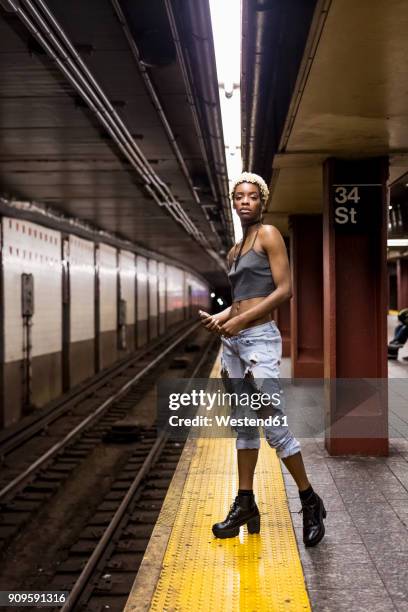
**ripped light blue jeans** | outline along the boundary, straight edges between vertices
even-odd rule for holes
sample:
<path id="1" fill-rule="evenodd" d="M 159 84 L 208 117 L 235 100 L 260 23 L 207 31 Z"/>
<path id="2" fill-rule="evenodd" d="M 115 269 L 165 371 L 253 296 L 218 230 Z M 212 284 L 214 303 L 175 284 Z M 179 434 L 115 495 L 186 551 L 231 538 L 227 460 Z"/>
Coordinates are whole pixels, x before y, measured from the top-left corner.
<path id="1" fill-rule="evenodd" d="M 271 416 L 274 424 L 263 426 L 264 434 L 269 445 L 276 450 L 278 457 L 285 458 L 300 452 L 300 444 L 289 429 L 284 409 L 283 392 L 279 380 L 279 367 L 282 354 L 282 340 L 276 323 L 272 321 L 248 328 L 229 338 L 222 338 L 223 349 L 221 359 L 221 374 L 226 392 L 240 393 L 258 398 L 260 393 L 268 394 L 271 399 L 279 396 L 279 401 L 272 401 L 267 408 L 255 409 L 251 405 L 259 407 L 259 403 L 255 401 L 249 405 L 239 402 L 233 404 L 231 417 L 239 419 L 245 417 L 254 418 Z M 246 424 L 238 424 L 232 428 L 237 432 L 236 449 L 256 449 L 260 447 L 259 427 Z"/>

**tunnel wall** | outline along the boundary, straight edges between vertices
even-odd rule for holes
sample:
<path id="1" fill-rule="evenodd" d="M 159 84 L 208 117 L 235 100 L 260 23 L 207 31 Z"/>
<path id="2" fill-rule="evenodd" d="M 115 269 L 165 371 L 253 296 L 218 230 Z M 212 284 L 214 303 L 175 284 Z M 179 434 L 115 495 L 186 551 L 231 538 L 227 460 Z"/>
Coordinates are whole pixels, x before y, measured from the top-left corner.
<path id="1" fill-rule="evenodd" d="M 44 227 L 40 224 L 2 216 L 0 223 L 2 237 L 1 260 L 1 304 L 0 365 L 1 369 L 0 428 L 11 426 L 93 375 L 146 344 L 179 322 L 195 317 L 199 308 L 209 309 L 209 287 L 202 279 L 177 266 L 132 252 Z M 24 302 L 25 313 L 32 312 L 23 317 L 23 293 L 27 298 Z"/>
<path id="2" fill-rule="evenodd" d="M 3 243 L 2 247 L 3 313 L 4 379 L 4 421 L 9 424 L 15 420 L 15 406 L 19 406 L 17 414 L 27 409 L 26 403 L 41 405 L 62 392 L 61 354 L 62 350 L 62 324 L 61 301 L 62 274 L 61 265 L 61 238 L 59 233 L 29 222 L 7 218 L 2 221 Z M 23 318 L 22 307 L 22 274 L 34 276 L 33 294 L 34 312 L 30 320 Z M 29 368 L 24 356 L 29 353 Z M 25 387 L 30 389 L 30 393 L 24 393 Z"/>

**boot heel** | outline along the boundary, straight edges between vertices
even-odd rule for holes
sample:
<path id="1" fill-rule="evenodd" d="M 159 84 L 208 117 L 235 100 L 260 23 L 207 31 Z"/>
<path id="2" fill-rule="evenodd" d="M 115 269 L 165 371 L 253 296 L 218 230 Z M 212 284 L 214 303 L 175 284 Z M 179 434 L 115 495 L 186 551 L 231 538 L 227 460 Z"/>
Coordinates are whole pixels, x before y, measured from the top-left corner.
<path id="1" fill-rule="evenodd" d="M 247 523 L 247 525 L 248 533 L 252 534 L 261 532 L 260 531 L 260 517 L 259 515 L 250 519 Z"/>
<path id="2" fill-rule="evenodd" d="M 325 508 L 323 505 L 322 516 L 325 520 L 327 513 Z"/>

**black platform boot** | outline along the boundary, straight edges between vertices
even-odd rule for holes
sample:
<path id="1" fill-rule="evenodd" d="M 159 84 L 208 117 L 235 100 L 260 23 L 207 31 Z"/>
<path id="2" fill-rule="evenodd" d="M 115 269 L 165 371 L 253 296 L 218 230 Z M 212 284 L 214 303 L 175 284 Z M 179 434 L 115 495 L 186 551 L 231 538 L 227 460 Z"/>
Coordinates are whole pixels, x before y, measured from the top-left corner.
<path id="1" fill-rule="evenodd" d="M 323 519 L 326 518 L 326 511 L 322 499 L 314 492 L 305 500 L 301 500 L 302 506 L 300 513 L 303 513 L 303 541 L 306 547 L 311 547 L 316 545 L 321 541 L 325 534 L 325 529 Z"/>
<path id="2" fill-rule="evenodd" d="M 253 495 L 237 495 L 224 521 L 213 525 L 212 530 L 214 535 L 219 538 L 228 538 L 238 536 L 240 526 L 247 524 L 248 532 L 251 534 L 260 532 L 260 514 Z"/>

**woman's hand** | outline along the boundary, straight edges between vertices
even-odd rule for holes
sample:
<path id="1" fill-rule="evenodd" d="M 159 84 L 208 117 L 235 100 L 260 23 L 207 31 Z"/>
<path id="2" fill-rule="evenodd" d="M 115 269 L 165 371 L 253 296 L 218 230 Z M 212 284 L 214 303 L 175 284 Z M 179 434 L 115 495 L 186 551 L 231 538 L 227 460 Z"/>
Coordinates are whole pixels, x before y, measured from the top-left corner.
<path id="1" fill-rule="evenodd" d="M 221 335 L 228 337 L 237 335 L 241 331 L 245 328 L 245 322 L 239 315 L 230 319 L 226 322 L 220 327 L 220 331 Z"/>
<path id="2" fill-rule="evenodd" d="M 201 323 L 208 331 L 220 334 L 220 325 L 215 315 L 209 315 L 209 314 L 205 312 L 200 310 L 199 315 L 201 319 Z"/>

